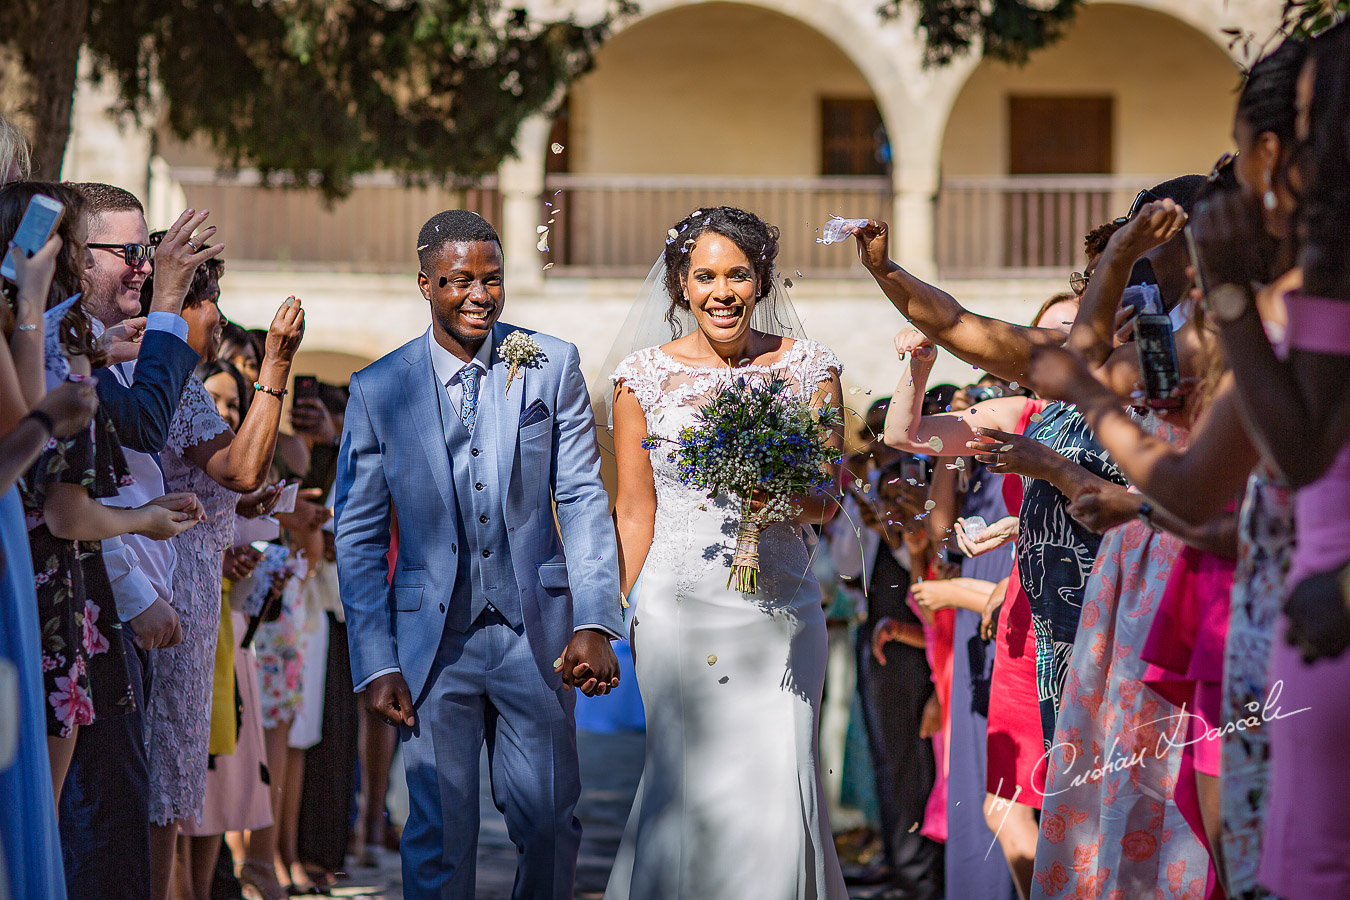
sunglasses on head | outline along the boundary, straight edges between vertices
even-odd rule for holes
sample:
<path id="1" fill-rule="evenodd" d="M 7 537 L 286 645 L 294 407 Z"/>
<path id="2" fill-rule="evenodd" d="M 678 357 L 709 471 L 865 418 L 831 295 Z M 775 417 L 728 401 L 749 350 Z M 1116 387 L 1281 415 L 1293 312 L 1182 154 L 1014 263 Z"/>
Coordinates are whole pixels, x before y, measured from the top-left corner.
<path id="1" fill-rule="evenodd" d="M 1207 181 L 1211 184 L 1218 182 L 1222 176 L 1225 170 L 1234 165 L 1238 157 L 1239 153 L 1225 153 L 1218 160 L 1207 177 Z"/>
<path id="2" fill-rule="evenodd" d="M 1134 218 L 1144 204 L 1161 199 L 1149 189 L 1143 189 L 1137 194 L 1126 215 L 1113 220 L 1113 225 L 1122 226 Z"/>
<path id="3" fill-rule="evenodd" d="M 137 267 L 142 261 L 153 262 L 155 247 L 149 244 L 131 243 L 122 244 L 110 243 L 98 243 L 90 242 L 85 245 L 91 249 L 99 249 L 117 253 L 121 255 L 125 263 L 130 267 Z"/>

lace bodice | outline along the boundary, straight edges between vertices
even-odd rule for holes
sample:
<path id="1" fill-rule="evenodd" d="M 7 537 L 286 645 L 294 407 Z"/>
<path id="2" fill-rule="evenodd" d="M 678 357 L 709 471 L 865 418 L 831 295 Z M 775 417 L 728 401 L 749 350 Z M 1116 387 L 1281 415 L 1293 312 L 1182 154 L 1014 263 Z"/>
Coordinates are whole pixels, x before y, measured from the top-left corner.
<path id="1" fill-rule="evenodd" d="M 233 491 L 216 483 L 209 475 L 184 456 L 186 449 L 209 440 L 229 428 L 219 414 L 214 401 L 200 379 L 193 375 L 185 385 L 180 404 L 171 423 L 165 450 L 160 456 L 167 492 L 191 492 L 197 495 L 205 508 L 206 520 L 175 538 L 175 548 L 180 554 L 185 552 L 201 555 L 218 553 L 228 548 L 233 540 L 234 510 L 238 495 Z"/>
<path id="2" fill-rule="evenodd" d="M 609 379 L 632 390 L 644 413 L 649 436 L 674 440 L 682 429 L 693 424 L 695 413 L 718 389 L 739 376 L 766 382 L 774 377 L 786 381 L 791 391 L 809 401 L 821 384 L 842 371 L 842 364 L 830 349 L 810 340 L 798 340 L 779 360 L 771 364 L 728 368 L 704 368 L 682 364 L 658 347 L 647 348 L 625 357 Z M 680 482 L 675 464 L 669 460 L 670 445 L 659 445 L 650 452 L 658 504 L 653 539 L 644 569 L 673 566 L 681 571 L 678 591 L 686 592 L 705 575 L 715 572 L 724 580 L 734 551 L 741 510 L 739 499 L 722 495 L 712 498 Z M 801 577 L 809 562 L 799 525 L 781 522 L 766 529 L 760 537 L 760 595 L 765 598 L 779 597 L 779 576 Z"/>

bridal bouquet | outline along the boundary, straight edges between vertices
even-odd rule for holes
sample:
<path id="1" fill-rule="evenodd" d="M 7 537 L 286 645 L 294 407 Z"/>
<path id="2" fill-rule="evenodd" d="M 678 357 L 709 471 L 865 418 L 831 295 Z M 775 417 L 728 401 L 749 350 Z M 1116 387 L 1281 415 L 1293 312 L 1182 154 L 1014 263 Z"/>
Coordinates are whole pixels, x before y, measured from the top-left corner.
<path id="1" fill-rule="evenodd" d="M 841 420 L 840 411 L 828 406 L 817 409 L 788 390 L 787 382 L 777 379 L 767 382 L 739 377 L 716 392 L 697 413 L 694 425 L 684 428 L 675 441 L 649 436 L 642 443 L 649 450 L 665 442 L 673 445 L 668 458 L 677 465 L 681 482 L 713 496 L 723 494 L 738 497 L 742 504 L 741 523 L 727 586 L 751 594 L 757 593 L 759 535 L 766 525 L 791 519 L 799 512 L 794 497 L 828 485 L 832 479 L 826 467 L 840 463 L 841 452 L 826 442 Z"/>

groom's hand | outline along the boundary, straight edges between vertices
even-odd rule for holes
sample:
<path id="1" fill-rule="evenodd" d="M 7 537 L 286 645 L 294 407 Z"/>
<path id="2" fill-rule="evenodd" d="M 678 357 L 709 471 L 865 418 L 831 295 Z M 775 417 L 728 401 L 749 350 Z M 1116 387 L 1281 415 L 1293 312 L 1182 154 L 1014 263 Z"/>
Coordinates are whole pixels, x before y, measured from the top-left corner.
<path id="1" fill-rule="evenodd" d="M 376 678 L 365 690 L 365 703 L 368 710 L 383 717 L 390 725 L 402 724 L 411 727 L 415 724 L 412 701 L 409 689 L 400 672 L 391 672 Z"/>
<path id="2" fill-rule="evenodd" d="M 569 688 L 577 687 L 587 696 L 606 694 L 619 683 L 619 666 L 608 637 L 603 631 L 584 629 L 574 633 L 554 670 L 560 673 L 564 684 Z"/>

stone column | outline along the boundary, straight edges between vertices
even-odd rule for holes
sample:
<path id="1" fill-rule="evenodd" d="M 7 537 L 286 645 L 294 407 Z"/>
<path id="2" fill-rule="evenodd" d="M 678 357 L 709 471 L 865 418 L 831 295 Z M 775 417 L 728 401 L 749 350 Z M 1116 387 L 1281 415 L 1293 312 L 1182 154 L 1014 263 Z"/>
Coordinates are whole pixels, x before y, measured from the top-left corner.
<path id="1" fill-rule="evenodd" d="M 537 248 L 540 236 L 536 228 L 544 221 L 541 213 L 547 143 L 551 127 L 550 118 L 544 115 L 536 115 L 522 122 L 516 137 L 517 157 L 505 160 L 499 169 L 498 187 L 502 200 L 502 222 L 495 223 L 502 239 L 508 289 L 533 294 L 542 293 L 544 284 L 543 266 L 545 262 L 544 256 Z"/>

